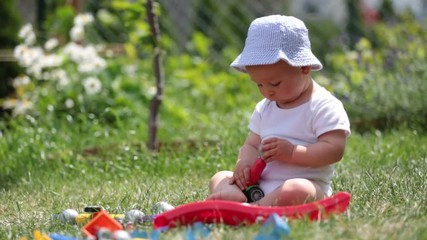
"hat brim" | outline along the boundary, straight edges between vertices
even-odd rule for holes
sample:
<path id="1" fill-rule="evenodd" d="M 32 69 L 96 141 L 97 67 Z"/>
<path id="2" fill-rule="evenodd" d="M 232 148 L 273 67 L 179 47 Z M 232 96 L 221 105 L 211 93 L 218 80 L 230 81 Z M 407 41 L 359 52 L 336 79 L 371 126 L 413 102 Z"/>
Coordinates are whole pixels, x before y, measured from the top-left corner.
<path id="1" fill-rule="evenodd" d="M 232 62 L 230 66 L 241 72 L 247 73 L 246 66 L 263 65 L 268 65 L 276 63 L 281 60 L 285 61 L 290 65 L 295 67 L 299 67 L 310 66 L 313 71 L 320 71 L 323 67 L 321 63 L 310 50 L 305 50 L 297 52 L 292 56 L 288 56 L 281 50 L 277 51 L 251 51 L 251 52 L 243 50 L 243 52 Z"/>

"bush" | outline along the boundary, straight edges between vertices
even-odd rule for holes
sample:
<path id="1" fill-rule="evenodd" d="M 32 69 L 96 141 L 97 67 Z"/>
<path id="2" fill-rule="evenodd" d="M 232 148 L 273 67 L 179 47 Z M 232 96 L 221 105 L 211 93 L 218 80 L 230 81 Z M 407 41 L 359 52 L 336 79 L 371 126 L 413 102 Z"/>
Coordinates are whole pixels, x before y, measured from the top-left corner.
<path id="1" fill-rule="evenodd" d="M 24 25 L 19 33 L 22 43 L 15 47 L 14 54 L 18 62 L 23 67 L 24 72 L 12 81 L 16 91 L 16 95 L 2 101 L 2 107 L 10 112 L 12 117 L 28 114 L 45 118 L 69 118 L 80 119 L 84 116 L 98 119 L 111 123 L 137 113 L 138 103 L 146 101 L 150 96 L 149 86 L 144 81 L 150 73 L 150 66 L 145 69 L 138 68 L 136 59 L 129 59 L 122 55 L 118 55 L 106 44 L 99 43 L 95 44 L 90 40 L 96 33 L 93 26 L 94 17 L 90 14 L 79 14 L 74 19 L 74 24 L 69 31 L 71 42 L 64 42 L 65 38 L 55 35 L 51 37 L 45 42 L 37 42 L 37 36 L 31 24 Z"/>
<path id="2" fill-rule="evenodd" d="M 376 128 L 383 129 L 402 125 L 419 126 L 426 126 L 427 116 L 427 99 L 425 95 L 427 88 L 427 72 L 425 68 L 427 57 L 427 27 L 409 16 L 403 16 L 399 23 L 380 22 L 373 27 L 370 39 L 364 37 L 358 41 L 354 51 L 336 52 L 327 55 L 327 64 L 331 70 L 329 84 L 330 88 L 344 101 L 353 124 L 358 129 Z"/>

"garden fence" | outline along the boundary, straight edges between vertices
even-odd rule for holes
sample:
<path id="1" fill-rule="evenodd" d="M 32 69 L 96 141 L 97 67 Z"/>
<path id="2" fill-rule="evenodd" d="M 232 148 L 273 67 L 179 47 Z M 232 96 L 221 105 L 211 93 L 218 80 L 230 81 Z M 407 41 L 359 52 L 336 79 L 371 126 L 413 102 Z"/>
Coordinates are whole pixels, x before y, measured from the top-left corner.
<path id="1" fill-rule="evenodd" d="M 164 32 L 171 37 L 177 47 L 181 50 L 185 50 L 188 43 L 191 39 L 193 34 L 198 31 L 203 33 L 212 40 L 214 53 L 229 45 L 241 48 L 243 45 L 247 30 L 250 23 L 254 18 L 270 14 L 285 14 L 288 6 L 288 1 L 266 0 L 262 1 L 246 0 L 227 0 L 223 1 L 207 0 L 158 0 L 162 10 L 160 18 L 160 24 Z"/>

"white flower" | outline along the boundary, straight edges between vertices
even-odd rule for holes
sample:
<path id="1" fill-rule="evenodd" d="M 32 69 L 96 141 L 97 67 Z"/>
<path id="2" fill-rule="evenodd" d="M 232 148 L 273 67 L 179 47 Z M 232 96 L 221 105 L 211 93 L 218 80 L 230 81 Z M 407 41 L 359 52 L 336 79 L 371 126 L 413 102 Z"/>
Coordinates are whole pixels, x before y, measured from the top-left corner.
<path id="1" fill-rule="evenodd" d="M 83 14 L 78 14 L 74 19 L 74 25 L 77 26 L 84 26 L 88 24 L 93 22 L 94 20 L 94 16 L 89 13 L 85 13 Z"/>
<path id="2" fill-rule="evenodd" d="M 69 107 L 69 109 L 74 107 L 74 101 L 73 100 L 68 98 L 67 100 L 66 98 L 65 105 L 68 109 Z"/>
<path id="3" fill-rule="evenodd" d="M 51 72 L 47 71 L 45 72 L 43 72 L 42 75 L 42 79 L 47 80 L 52 80 L 52 76 Z"/>
<path id="4" fill-rule="evenodd" d="M 33 103 L 31 101 L 23 100 L 22 101 L 18 100 L 12 112 L 12 116 L 15 117 L 19 115 L 21 115 L 25 113 L 29 110 L 33 108 Z"/>
<path id="5" fill-rule="evenodd" d="M 39 47 L 34 47 L 30 48 L 24 45 L 18 45 L 15 49 L 14 51 L 14 55 L 20 65 L 24 67 L 28 67 L 37 62 L 38 59 L 43 56 L 43 50 Z"/>
<path id="6" fill-rule="evenodd" d="M 66 44 L 63 50 L 64 54 L 70 57 L 70 59 L 77 62 L 81 55 L 85 55 L 83 53 L 83 47 L 80 45 L 73 42 L 69 42 L 71 43 Z"/>
<path id="7" fill-rule="evenodd" d="M 51 38 L 44 44 L 44 48 L 48 51 L 50 51 L 59 45 L 59 42 L 57 38 Z"/>
<path id="8" fill-rule="evenodd" d="M 87 45 L 83 50 L 83 54 L 82 59 L 89 60 L 90 60 L 98 56 L 97 51 L 95 46 L 91 45 Z"/>
<path id="9" fill-rule="evenodd" d="M 65 54 L 70 57 L 70 59 L 77 63 L 81 63 L 84 61 L 92 61 L 93 58 L 98 57 L 97 51 L 96 50 L 94 46 L 90 45 L 84 47 L 80 45 L 73 42 L 67 44 L 64 48 L 64 54 Z"/>
<path id="10" fill-rule="evenodd" d="M 84 32 L 84 27 L 79 25 L 74 25 L 76 26 L 73 26 L 70 32 L 70 36 L 72 40 L 76 42 L 81 41 L 83 40 L 85 35 Z"/>
<path id="11" fill-rule="evenodd" d="M 80 64 L 79 63 L 78 70 L 81 73 L 85 73 L 92 72 L 95 68 L 95 67 L 93 63 L 88 61 L 85 61 Z"/>
<path id="12" fill-rule="evenodd" d="M 31 45 L 35 43 L 36 37 L 31 23 L 27 23 L 21 28 L 18 34 L 19 38 L 24 39 L 24 41 L 27 45 Z"/>
<path id="13" fill-rule="evenodd" d="M 32 76 L 37 79 L 41 79 L 43 77 L 42 72 L 42 66 L 41 68 L 40 64 L 36 63 L 32 65 L 28 67 L 27 66 L 26 73 Z"/>
<path id="14" fill-rule="evenodd" d="M 60 56 L 55 54 L 51 54 L 49 55 L 45 55 L 41 56 L 38 60 L 38 64 L 43 68 L 56 67 L 61 65 L 63 61 L 63 57 Z"/>
<path id="15" fill-rule="evenodd" d="M 47 107 L 47 109 L 49 112 L 53 112 L 55 108 L 53 105 L 49 104 Z"/>
<path id="16" fill-rule="evenodd" d="M 18 115 L 21 115 L 25 113 L 30 109 L 33 107 L 33 103 L 30 101 L 26 100 L 8 99 L 4 101 L 2 105 L 3 109 L 12 109 L 12 116 L 14 117 Z"/>
<path id="17" fill-rule="evenodd" d="M 54 80 L 58 81 L 58 85 L 61 87 L 68 85 L 69 81 L 66 73 L 65 70 L 61 69 L 54 69 L 56 70 L 52 70 L 51 73 L 52 80 Z"/>
<path id="18" fill-rule="evenodd" d="M 24 44 L 20 44 L 16 46 L 15 45 L 14 52 L 14 56 L 18 61 L 23 56 L 28 49 L 28 48 L 29 47 Z"/>
<path id="19" fill-rule="evenodd" d="M 102 71 L 106 66 L 106 61 L 98 55 L 96 47 L 92 45 L 88 45 L 84 47 L 78 44 L 74 43 L 68 43 L 64 48 L 64 54 L 68 55 L 71 60 L 75 62 L 78 66 L 78 71 L 82 73 L 87 73 L 92 72 L 96 73 Z"/>
<path id="20" fill-rule="evenodd" d="M 20 66 L 26 67 L 26 72 L 29 74 L 38 78 L 42 77 L 42 72 L 44 68 L 57 67 L 61 65 L 63 61 L 63 57 L 59 55 L 53 54 L 45 55 L 43 51 L 40 47 L 34 47 L 30 48 L 24 45 L 18 45 L 14 51 L 14 55 L 18 62 Z"/>
<path id="21" fill-rule="evenodd" d="M 93 59 L 89 59 L 84 61 L 80 63 L 78 67 L 78 71 L 82 73 L 86 73 L 90 72 L 97 73 L 103 70 L 106 66 L 106 62 L 103 58 L 99 57 L 94 57 Z"/>
<path id="22" fill-rule="evenodd" d="M 22 39 L 28 38 L 27 37 L 30 33 L 34 32 L 33 29 L 32 24 L 30 23 L 28 23 L 24 25 L 20 30 L 18 34 L 18 36 Z"/>
<path id="23" fill-rule="evenodd" d="M 122 71 L 128 76 L 132 77 L 136 77 L 136 73 L 138 69 L 139 68 L 135 65 L 126 65 L 122 67 Z"/>
<path id="24" fill-rule="evenodd" d="M 68 75 L 63 74 L 65 75 L 60 76 L 58 80 L 58 87 L 61 88 L 65 87 L 66 86 L 70 83 L 70 81 L 67 76 Z"/>
<path id="25" fill-rule="evenodd" d="M 25 45 L 26 44 L 29 46 L 33 45 L 36 41 L 36 36 L 34 32 L 32 32 L 28 34 L 24 41 L 25 41 Z"/>
<path id="26" fill-rule="evenodd" d="M 100 80 L 94 77 L 89 77 L 84 80 L 83 85 L 87 94 L 91 95 L 99 93 L 101 90 L 101 84 Z"/>
<path id="27" fill-rule="evenodd" d="M 2 106 L 3 109 L 11 109 L 15 107 L 16 105 L 17 100 L 15 99 L 5 99 L 7 100 L 3 101 Z"/>
<path id="28" fill-rule="evenodd" d="M 150 97 L 152 97 L 156 94 L 157 90 L 156 87 L 152 86 L 151 86 L 147 88 L 146 91 L 146 95 Z"/>
<path id="29" fill-rule="evenodd" d="M 26 75 L 21 75 L 19 76 L 14 79 L 13 80 L 12 84 L 14 88 L 17 88 L 28 85 L 30 82 L 30 78 Z"/>

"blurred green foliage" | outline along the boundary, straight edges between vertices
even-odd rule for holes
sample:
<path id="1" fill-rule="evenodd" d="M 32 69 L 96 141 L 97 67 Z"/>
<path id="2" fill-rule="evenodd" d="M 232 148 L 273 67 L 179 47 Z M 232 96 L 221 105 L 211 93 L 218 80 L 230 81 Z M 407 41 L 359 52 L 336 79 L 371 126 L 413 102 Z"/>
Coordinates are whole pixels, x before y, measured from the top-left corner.
<path id="1" fill-rule="evenodd" d="M 329 20 L 313 19 L 308 19 L 305 23 L 309 31 L 311 46 L 313 52 L 319 60 L 323 63 L 325 63 L 325 58 L 329 53 L 338 51 L 342 51 L 349 48 L 347 38 L 341 29 Z M 327 71 L 329 67 L 325 66 L 325 70 Z"/>
<path id="2" fill-rule="evenodd" d="M 230 1 L 217 4 L 217 1 L 211 0 L 198 1 L 195 11 L 196 11 L 196 19 L 199 19 L 195 23 L 196 30 L 202 32 L 206 35 L 211 37 L 213 43 L 212 47 L 215 49 L 220 50 L 227 46 L 236 42 L 244 43 L 246 36 L 247 27 L 241 27 L 244 26 L 249 26 L 250 22 L 255 18 L 255 14 L 248 11 L 241 11 L 242 5 L 239 1 Z M 231 22 L 232 23 L 238 22 L 240 24 L 230 24 L 230 16 L 232 20 L 237 20 Z M 214 16 L 210 15 L 214 12 Z M 212 26 L 209 28 L 205 27 L 207 26 Z"/>
<path id="3" fill-rule="evenodd" d="M 62 42 L 68 42 L 70 39 L 69 31 L 73 25 L 73 20 L 76 13 L 72 6 L 67 4 L 63 4 L 59 5 L 59 2 L 57 2 L 58 6 L 54 7 L 54 6 L 51 7 L 52 13 L 46 15 L 41 27 L 43 30 L 44 35 L 43 37 L 45 41 L 49 37 L 55 36 L 61 38 Z"/>
<path id="4" fill-rule="evenodd" d="M 350 0 L 346 0 L 347 11 L 348 15 L 348 19 L 345 28 L 346 26 L 346 34 L 348 38 L 350 48 L 354 48 L 355 45 L 358 40 L 364 36 L 366 36 L 366 28 L 364 23 L 363 20 L 361 9 L 361 3 L 358 1 Z"/>
<path id="5" fill-rule="evenodd" d="M 0 30 L 0 48 L 10 47 L 14 47 L 18 41 L 18 36 L 15 34 L 18 32 L 21 22 L 18 14 L 15 8 L 15 0 L 5 0 L 0 2 L 0 13 L 2 17 L 2 27 Z"/>
<path id="6" fill-rule="evenodd" d="M 0 50 L 12 49 L 18 42 L 18 37 L 16 33 L 18 32 L 21 22 L 19 16 L 15 7 L 15 0 L 4 0 L 0 2 L 0 13 L 2 26 L 0 29 Z M 13 78 L 19 73 L 19 69 L 16 63 L 7 61 L 8 62 L 0 62 L 0 98 L 10 94 L 13 90 L 10 84 L 12 78 Z"/>
<path id="7" fill-rule="evenodd" d="M 116 0 L 112 1 L 91 1 L 87 7 L 93 17 L 93 23 L 84 28 L 85 39 L 77 43 L 83 46 L 93 46 L 101 57 L 105 58 L 106 64 L 102 71 L 94 73 L 83 73 L 79 71 L 79 63 L 65 56 L 59 68 L 66 71 L 73 84 L 63 88 L 58 88 L 57 83 L 47 80 L 43 74 L 31 75 L 31 84 L 18 90 L 17 98 L 24 98 L 33 104 L 29 113 L 39 117 L 84 119 L 89 116 L 107 124 L 120 124 L 137 119 L 141 129 L 146 128 L 140 122 L 148 116 L 148 104 L 155 90 L 155 84 L 152 66 L 152 39 L 145 17 L 144 0 L 134 1 Z M 425 100 L 422 92 L 426 90 L 424 65 L 426 58 L 426 28 L 409 15 L 393 21 L 383 21 L 375 24 L 366 36 L 362 37 L 351 46 L 339 40 L 342 36 L 339 30 L 330 23 L 318 24 L 307 22 L 310 31 L 314 51 L 325 63 L 325 71 L 316 74 L 315 79 L 324 84 L 344 102 L 354 127 L 360 130 L 375 128 L 384 129 L 402 124 L 424 125 L 426 119 Z M 176 54 L 174 42 L 163 32 L 162 45 L 166 57 L 164 57 L 166 85 L 164 103 L 161 114 L 174 119 L 173 127 L 163 130 L 169 133 L 183 122 L 190 122 L 195 118 L 199 119 L 198 124 L 209 124 L 209 119 L 204 116 L 218 108 L 228 111 L 247 102 L 250 110 L 255 99 L 260 97 L 255 89 L 247 83 L 247 76 L 229 69 L 228 65 L 240 51 L 234 47 L 229 45 L 222 49 L 222 63 L 214 62 L 211 57 L 217 43 L 202 32 L 195 32 L 188 46 L 189 53 Z M 75 14 L 69 6 L 58 7 L 45 21 L 46 31 L 46 40 L 57 36 L 60 40 L 60 46 L 52 52 L 45 50 L 45 54 L 64 54 L 65 45 L 72 41 L 70 31 L 75 24 L 74 20 Z M 99 93 L 92 95 L 85 94 L 84 80 L 90 77 L 97 77 L 103 86 Z M 41 73 L 48 73 L 54 69 L 47 67 Z M 73 107 L 67 106 L 71 99 Z M 158 15 L 162 9 L 157 6 Z M 44 45 L 41 38 L 39 45 Z"/>
<path id="8" fill-rule="evenodd" d="M 427 99 L 425 95 L 427 88 L 427 73 L 425 66 L 427 59 L 427 30 L 426 25 L 416 20 L 409 14 L 401 17 L 399 21 L 387 22 L 380 22 L 374 25 L 369 39 L 364 37 L 358 41 L 353 51 L 335 52 L 327 55 L 327 64 L 329 68 L 329 87 L 344 101 L 354 127 L 359 130 L 392 128 L 401 125 L 408 125 L 412 127 L 425 127 L 427 122 Z"/>

